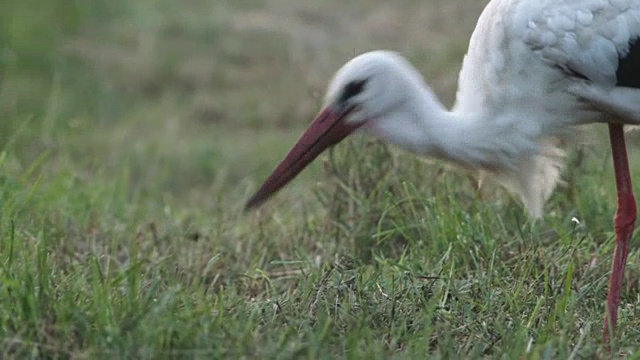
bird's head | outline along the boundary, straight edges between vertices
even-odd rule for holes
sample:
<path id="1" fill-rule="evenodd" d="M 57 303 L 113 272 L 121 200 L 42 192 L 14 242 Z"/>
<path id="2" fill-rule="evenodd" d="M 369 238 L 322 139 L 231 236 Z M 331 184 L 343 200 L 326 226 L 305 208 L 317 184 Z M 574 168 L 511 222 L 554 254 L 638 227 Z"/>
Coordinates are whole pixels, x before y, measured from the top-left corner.
<path id="1" fill-rule="evenodd" d="M 373 127 L 377 121 L 407 100 L 411 85 L 421 85 L 422 79 L 415 69 L 400 55 L 387 51 L 373 51 L 358 56 L 348 62 L 337 72 L 328 86 L 323 108 L 302 135 L 298 141 L 246 205 L 247 209 L 257 207 L 289 182 L 323 151 L 339 142 L 360 128 Z"/>
<path id="2" fill-rule="evenodd" d="M 394 52 L 388 51 L 372 51 L 355 57 L 338 70 L 329 84 L 324 101 L 324 108 L 332 111 L 338 114 L 342 114 L 341 119 L 344 123 L 353 125 L 358 124 L 363 125 L 367 122 L 375 120 L 378 116 L 387 112 L 398 105 L 406 99 L 408 82 L 421 81 L 421 77 L 406 59 Z"/>

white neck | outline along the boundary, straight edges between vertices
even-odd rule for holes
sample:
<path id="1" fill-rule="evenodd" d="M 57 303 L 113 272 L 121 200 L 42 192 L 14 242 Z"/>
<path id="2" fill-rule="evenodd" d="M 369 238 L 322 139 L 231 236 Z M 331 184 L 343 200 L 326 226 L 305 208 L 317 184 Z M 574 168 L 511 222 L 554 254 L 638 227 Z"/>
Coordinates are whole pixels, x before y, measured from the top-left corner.
<path id="1" fill-rule="evenodd" d="M 466 167 L 479 168 L 491 171 L 513 169 L 517 166 L 522 152 L 535 152 L 537 146 L 534 138 L 523 138 L 527 132 L 518 132 L 501 125 L 494 119 L 484 119 L 484 114 L 467 114 L 456 111 L 448 111 L 428 88 L 421 88 L 419 92 L 412 92 L 405 103 L 394 110 L 381 116 L 369 127 L 373 134 L 408 151 L 418 154 L 452 161 Z"/>

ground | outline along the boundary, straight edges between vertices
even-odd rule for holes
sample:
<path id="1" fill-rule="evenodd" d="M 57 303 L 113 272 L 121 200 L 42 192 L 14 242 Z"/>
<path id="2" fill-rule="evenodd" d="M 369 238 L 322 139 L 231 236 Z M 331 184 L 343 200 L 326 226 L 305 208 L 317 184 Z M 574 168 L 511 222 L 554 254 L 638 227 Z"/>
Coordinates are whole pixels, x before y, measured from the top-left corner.
<path id="1" fill-rule="evenodd" d="M 435 358 L 588 358 L 601 355 L 601 325 L 613 244 L 612 221 L 616 198 L 605 126 L 592 126 L 570 147 L 563 183 L 547 205 L 543 222 L 528 220 L 519 201 L 492 184 L 476 192 L 469 174 L 441 163 L 425 161 L 359 136 L 328 152 L 259 211 L 243 213 L 243 203 L 275 166 L 319 108 L 326 84 L 337 67 L 354 55 L 377 47 L 399 51 L 413 61 L 446 105 L 453 102 L 458 71 L 474 24 L 486 1 L 456 0 L 353 1 L 273 0 L 156 0 L 26 1 L 10 0 L 0 3 L 0 339 L 0 357 L 119 357 L 414 358 L 429 354 Z M 633 238 L 614 352 L 637 358 L 640 336 L 639 242 Z M 638 136 L 631 133 L 630 155 L 636 179 L 640 171 Z"/>

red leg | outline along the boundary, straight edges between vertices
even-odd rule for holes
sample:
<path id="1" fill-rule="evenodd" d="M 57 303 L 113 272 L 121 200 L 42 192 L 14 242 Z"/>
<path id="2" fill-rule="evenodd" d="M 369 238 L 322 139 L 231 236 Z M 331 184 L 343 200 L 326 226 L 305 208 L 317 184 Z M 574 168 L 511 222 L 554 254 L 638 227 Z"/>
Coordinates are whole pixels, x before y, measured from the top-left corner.
<path id="1" fill-rule="evenodd" d="M 624 270 L 628 254 L 630 241 L 634 228 L 636 217 L 636 206 L 633 193 L 624 137 L 623 126 L 616 124 L 609 124 L 609 129 L 617 191 L 617 208 L 614 218 L 615 246 L 607 299 L 607 309 L 605 315 L 603 333 L 605 345 L 609 343 L 609 336 L 615 334 L 620 295 L 624 274 Z"/>

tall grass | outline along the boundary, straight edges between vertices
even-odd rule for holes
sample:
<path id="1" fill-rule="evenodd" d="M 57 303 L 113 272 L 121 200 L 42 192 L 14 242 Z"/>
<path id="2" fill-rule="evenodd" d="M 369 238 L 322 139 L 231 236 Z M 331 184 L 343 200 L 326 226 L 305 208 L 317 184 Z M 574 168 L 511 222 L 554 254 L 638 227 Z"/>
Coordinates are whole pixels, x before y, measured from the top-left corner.
<path id="1" fill-rule="evenodd" d="M 22 2 L 11 0 L 0 3 L 0 356 L 4 358 L 182 357 L 361 358 L 589 358 L 600 355 L 600 329 L 613 241 L 611 223 L 615 196 L 606 144 L 594 135 L 591 146 L 570 153 L 563 186 L 553 195 L 543 222 L 529 222 L 517 200 L 491 184 L 479 190 L 470 175 L 440 163 L 421 160 L 372 140 L 357 137 L 333 149 L 261 209 L 245 215 L 242 202 L 272 168 L 318 108 L 325 82 L 335 67 L 356 52 L 379 47 L 394 48 L 410 57 L 448 103 L 451 99 L 462 54 L 482 4 L 471 1 L 408 1 L 399 7 L 380 2 L 258 1 L 254 2 L 80 1 Z M 638 355 L 638 251 L 633 247 L 623 296 L 616 350 L 631 357 Z M 637 146 L 631 146 L 632 164 L 638 165 Z"/>

